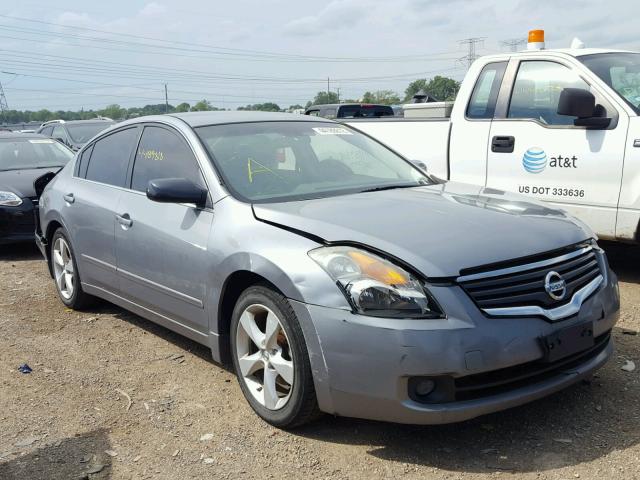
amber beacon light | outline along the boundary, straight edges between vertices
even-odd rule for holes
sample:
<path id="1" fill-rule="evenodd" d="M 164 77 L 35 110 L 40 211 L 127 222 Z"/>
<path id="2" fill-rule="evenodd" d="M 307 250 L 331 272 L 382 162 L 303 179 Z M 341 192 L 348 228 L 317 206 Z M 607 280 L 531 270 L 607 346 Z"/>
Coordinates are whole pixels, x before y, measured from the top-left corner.
<path id="1" fill-rule="evenodd" d="M 544 34 L 544 30 L 530 30 L 528 34 L 528 39 L 527 50 L 533 50 L 544 49 L 545 47 Z"/>

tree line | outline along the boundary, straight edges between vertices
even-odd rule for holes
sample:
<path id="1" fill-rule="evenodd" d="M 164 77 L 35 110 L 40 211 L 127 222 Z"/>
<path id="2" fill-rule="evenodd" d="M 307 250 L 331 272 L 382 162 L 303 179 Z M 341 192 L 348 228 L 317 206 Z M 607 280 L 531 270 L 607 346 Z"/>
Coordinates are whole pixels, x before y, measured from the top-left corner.
<path id="1" fill-rule="evenodd" d="M 422 90 L 438 100 L 454 100 L 461 83 L 448 77 L 436 76 L 430 79 L 418 79 L 411 82 L 406 88 L 402 97 L 398 93 L 390 90 L 367 91 L 358 99 L 340 99 L 336 92 L 320 91 L 304 106 L 298 104 L 283 108 L 272 102 L 253 104 L 238 107 L 237 110 L 265 111 L 291 111 L 319 104 L 340 103 L 373 103 L 391 105 L 410 102 L 414 95 Z M 213 105 L 208 100 L 204 99 L 192 105 L 186 102 L 176 105 L 152 104 L 141 107 L 124 108 L 117 104 L 109 105 L 103 109 L 74 111 L 68 110 L 51 111 L 46 109 L 36 111 L 24 110 L 8 110 L 2 113 L 0 119 L 1 123 L 10 124 L 36 122 L 43 122 L 54 119 L 71 120 L 78 120 L 89 119 L 101 116 L 117 119 L 135 118 L 139 116 L 192 111 L 211 111 L 226 110 Z"/>

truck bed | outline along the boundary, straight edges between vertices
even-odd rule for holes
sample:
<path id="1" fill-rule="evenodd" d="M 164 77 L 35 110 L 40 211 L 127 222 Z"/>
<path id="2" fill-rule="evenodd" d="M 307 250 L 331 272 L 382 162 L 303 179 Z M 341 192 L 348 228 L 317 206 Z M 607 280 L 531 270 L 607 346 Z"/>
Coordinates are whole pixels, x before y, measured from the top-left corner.
<path id="1" fill-rule="evenodd" d="M 378 140 L 405 157 L 410 160 L 421 160 L 426 164 L 429 172 L 441 178 L 449 179 L 448 166 L 448 149 L 451 120 L 445 117 L 439 118 L 412 118 L 384 117 L 372 119 L 346 119 L 342 122 Z"/>

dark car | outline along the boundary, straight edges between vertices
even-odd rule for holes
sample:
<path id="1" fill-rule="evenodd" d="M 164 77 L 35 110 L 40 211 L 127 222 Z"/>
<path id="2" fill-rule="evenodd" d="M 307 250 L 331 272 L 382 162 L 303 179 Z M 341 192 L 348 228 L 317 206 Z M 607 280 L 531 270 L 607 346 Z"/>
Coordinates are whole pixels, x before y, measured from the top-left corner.
<path id="1" fill-rule="evenodd" d="M 53 120 L 45 123 L 38 129 L 37 133 L 57 140 L 70 147 L 73 151 L 77 151 L 93 137 L 110 126 L 116 123 L 112 120 L 104 117 L 100 117 L 95 119 L 87 120 L 68 121 L 60 120 Z"/>
<path id="2" fill-rule="evenodd" d="M 35 224 L 34 209 L 37 205 L 37 198 L 33 182 L 48 171 L 57 171 L 73 158 L 73 154 L 68 148 L 49 138 L 34 134 L 25 134 L 14 132 L 0 132 L 0 244 L 28 241 L 34 241 Z"/>
<path id="3" fill-rule="evenodd" d="M 387 105 L 352 103 L 346 103 L 342 104 L 337 104 L 315 105 L 308 107 L 305 112 L 306 115 L 318 116 L 331 119 L 340 118 L 371 118 L 379 117 L 394 116 L 394 111 L 392 107 Z"/>

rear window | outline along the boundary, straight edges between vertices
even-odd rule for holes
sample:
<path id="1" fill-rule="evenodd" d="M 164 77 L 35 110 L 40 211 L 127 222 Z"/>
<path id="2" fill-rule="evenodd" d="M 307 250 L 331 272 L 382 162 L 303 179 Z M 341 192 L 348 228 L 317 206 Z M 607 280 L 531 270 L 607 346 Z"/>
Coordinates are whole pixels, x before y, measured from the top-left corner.
<path id="1" fill-rule="evenodd" d="M 339 107 L 338 118 L 354 118 L 363 117 L 372 118 L 386 116 L 393 116 L 394 114 L 393 107 L 381 105 L 348 105 Z"/>
<path id="2" fill-rule="evenodd" d="M 68 124 L 66 127 L 69 134 L 74 143 L 78 143 L 83 144 L 89 141 L 93 137 L 113 124 L 113 122 L 99 122 L 101 123 L 78 124 Z"/>
<path id="3" fill-rule="evenodd" d="M 93 146 L 86 175 L 86 179 L 111 185 L 123 187 L 125 184 L 130 156 L 136 142 L 138 133 L 138 128 L 130 128 L 128 129 L 119 131 L 98 140 Z"/>

